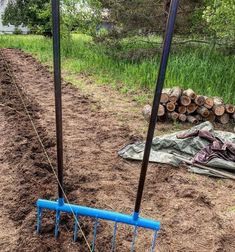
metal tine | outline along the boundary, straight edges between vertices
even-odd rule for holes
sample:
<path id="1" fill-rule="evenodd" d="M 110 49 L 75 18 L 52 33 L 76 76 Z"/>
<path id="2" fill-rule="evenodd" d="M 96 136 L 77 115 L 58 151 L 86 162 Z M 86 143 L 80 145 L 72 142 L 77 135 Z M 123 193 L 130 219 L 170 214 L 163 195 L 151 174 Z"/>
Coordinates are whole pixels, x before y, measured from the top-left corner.
<path id="1" fill-rule="evenodd" d="M 37 233 L 38 235 L 40 232 L 41 227 L 42 215 L 42 210 L 39 206 L 37 209 L 37 231 L 36 229 Z"/>
<path id="2" fill-rule="evenodd" d="M 96 221 L 94 225 L 94 231 L 92 245 L 92 252 L 96 251 L 95 250 L 95 245 L 97 233 L 97 229 L 99 222 L 99 221 L 97 218 Z"/>
<path id="3" fill-rule="evenodd" d="M 78 228 L 79 221 L 79 217 L 77 213 L 75 215 L 74 232 L 74 242 L 76 242 L 78 237 L 78 230 L 79 226 Z"/>
<path id="4" fill-rule="evenodd" d="M 135 250 L 135 242 L 136 240 L 138 227 L 136 225 L 133 233 L 133 237 L 131 251 L 132 252 L 136 251 Z"/>
<path id="5" fill-rule="evenodd" d="M 55 236 L 57 239 L 59 235 L 59 231 L 60 217 L 60 211 L 57 210 L 56 213 L 56 217 L 55 232 Z"/>
<path id="6" fill-rule="evenodd" d="M 155 252 L 156 242 L 158 235 L 158 231 L 155 231 L 154 234 L 151 247 L 151 252 Z"/>
<path id="7" fill-rule="evenodd" d="M 116 248 L 116 237 L 118 224 L 119 223 L 115 222 L 114 227 L 114 229 L 112 241 L 112 250 L 110 251 L 115 252 Z"/>

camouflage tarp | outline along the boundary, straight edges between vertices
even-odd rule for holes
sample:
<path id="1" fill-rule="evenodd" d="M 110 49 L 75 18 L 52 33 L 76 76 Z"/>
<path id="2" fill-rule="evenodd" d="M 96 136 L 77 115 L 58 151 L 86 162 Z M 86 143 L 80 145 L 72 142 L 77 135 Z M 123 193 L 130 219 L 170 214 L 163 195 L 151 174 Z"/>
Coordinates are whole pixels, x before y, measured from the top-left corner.
<path id="1" fill-rule="evenodd" d="M 178 166 L 182 162 L 172 153 L 176 153 L 187 158 L 191 159 L 201 150 L 206 147 L 209 143 L 208 141 L 197 136 L 192 138 L 178 139 L 177 136 L 178 134 L 195 132 L 197 130 L 204 130 L 208 131 L 216 137 L 224 142 L 228 141 L 235 144 L 235 134 L 230 132 L 218 131 L 214 130 L 213 125 L 209 122 L 205 122 L 192 128 L 186 131 L 182 131 L 154 138 L 151 152 L 150 157 L 150 161 L 159 163 L 170 164 L 174 166 Z M 137 142 L 126 146 L 117 153 L 125 159 L 142 160 L 143 156 L 144 148 L 145 144 L 141 142 Z M 211 160 L 205 165 L 213 168 L 224 169 L 230 170 L 230 172 L 235 172 L 235 162 L 227 161 L 220 158 L 215 158 Z M 196 168 L 197 167 L 190 167 L 190 171 L 202 174 L 213 175 L 208 171 Z"/>

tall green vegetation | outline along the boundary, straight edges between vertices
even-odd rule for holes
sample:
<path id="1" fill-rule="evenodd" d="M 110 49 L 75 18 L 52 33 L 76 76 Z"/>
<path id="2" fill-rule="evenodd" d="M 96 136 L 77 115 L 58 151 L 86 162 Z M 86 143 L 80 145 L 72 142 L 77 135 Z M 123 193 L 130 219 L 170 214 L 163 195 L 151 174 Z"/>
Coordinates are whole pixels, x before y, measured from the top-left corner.
<path id="1" fill-rule="evenodd" d="M 73 35 L 70 50 L 67 50 L 67 41 L 62 42 L 63 70 L 70 76 L 75 76 L 76 80 L 79 73 L 85 73 L 94 78 L 96 82 L 111 85 L 117 88 L 122 92 L 129 92 L 144 90 L 147 94 L 151 94 L 154 88 L 160 60 L 160 53 L 156 53 L 154 57 L 146 58 L 140 58 L 138 61 L 128 60 L 124 58 L 117 58 L 107 54 L 107 48 L 100 44 L 95 44 L 90 36 L 80 35 Z M 196 47 L 188 46 L 177 48 L 173 47 L 169 62 L 169 66 L 166 78 L 166 86 L 171 87 L 176 85 L 193 88 L 199 94 L 210 96 L 223 96 L 226 102 L 230 102 L 235 104 L 235 82 L 234 78 L 235 66 L 235 55 L 224 55 L 218 50 L 212 49 L 207 45 L 196 46 Z M 0 38 L 0 47 L 10 47 L 22 49 L 33 54 L 43 62 L 48 63 L 52 63 L 52 46 L 51 39 L 40 36 L 25 36 L 19 35 L 10 36 L 2 35 Z M 131 47 L 127 41 L 122 41 L 122 52 L 125 54 L 131 52 L 139 47 L 146 47 L 146 44 L 140 39 Z M 151 38 L 155 41 L 159 41 L 159 38 Z"/>
<path id="2" fill-rule="evenodd" d="M 76 73 L 84 72 L 92 75 L 99 79 L 102 83 L 106 82 L 120 85 L 122 91 L 136 90 L 140 88 L 147 90 L 153 90 L 156 76 L 156 70 L 159 64 L 162 40 L 170 4 L 170 0 L 127 0 L 123 1 L 115 0 L 61 0 L 63 48 L 64 66 L 69 72 Z M 234 93 L 235 85 L 234 78 L 235 64 L 234 57 L 235 47 L 235 3 L 231 0 L 181 0 L 175 33 L 175 44 L 169 66 L 166 82 L 168 86 L 178 85 L 193 88 L 200 93 L 213 96 L 217 95 L 222 96 L 228 101 L 235 102 Z M 28 26 L 32 32 L 51 35 L 51 13 L 50 0 L 10 0 L 4 15 L 4 21 L 17 25 L 22 23 Z M 38 55 L 43 61 L 51 59 L 51 41 L 44 38 L 34 37 L 20 37 L 0 37 L 0 46 L 21 48 Z M 90 36 L 71 36 L 72 31 L 78 31 Z M 99 29 L 108 25 L 105 29 Z"/>

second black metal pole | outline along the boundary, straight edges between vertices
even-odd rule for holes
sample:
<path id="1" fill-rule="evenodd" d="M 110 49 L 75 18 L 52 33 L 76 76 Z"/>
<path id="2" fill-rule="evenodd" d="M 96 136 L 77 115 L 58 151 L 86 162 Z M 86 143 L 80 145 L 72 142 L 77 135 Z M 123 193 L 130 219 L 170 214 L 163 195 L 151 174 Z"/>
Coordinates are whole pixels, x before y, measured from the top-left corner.
<path id="1" fill-rule="evenodd" d="M 170 9 L 168 17 L 166 33 L 164 43 L 159 73 L 155 93 L 154 98 L 148 131 L 144 154 L 141 171 L 138 190 L 136 199 L 135 208 L 135 213 L 139 213 L 140 211 L 141 204 L 143 193 L 146 177 L 150 154 L 154 133 L 157 120 L 157 115 L 159 107 L 162 90 L 164 85 L 165 77 L 167 66 L 171 45 L 173 36 L 176 17 L 178 8 L 179 0 L 172 0 L 171 2 Z"/>
<path id="2" fill-rule="evenodd" d="M 53 32 L 53 48 L 54 78 L 55 98 L 56 120 L 56 130 L 57 152 L 57 159 L 58 181 L 59 179 L 58 187 L 58 191 L 59 199 L 62 199 L 64 195 L 63 194 L 63 142 L 62 119 L 62 112 L 61 77 L 61 67 L 60 44 L 60 0 L 51 0 L 52 10 Z"/>

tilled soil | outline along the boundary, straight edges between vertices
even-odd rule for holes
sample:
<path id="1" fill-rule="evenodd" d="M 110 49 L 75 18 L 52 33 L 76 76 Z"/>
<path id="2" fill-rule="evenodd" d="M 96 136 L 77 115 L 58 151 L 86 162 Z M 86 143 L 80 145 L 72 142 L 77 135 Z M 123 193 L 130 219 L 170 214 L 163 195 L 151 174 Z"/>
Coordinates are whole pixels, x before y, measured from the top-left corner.
<path id="1" fill-rule="evenodd" d="M 2 49 L 0 56 L 0 135 L 1 139 L 0 148 L 0 165 L 1 169 L 0 194 L 0 251 L 89 251 L 81 232 L 77 243 L 72 243 L 73 227 L 73 217 L 68 215 L 63 215 L 62 220 L 60 238 L 56 241 L 53 236 L 55 214 L 47 212 L 43 216 L 42 235 L 37 235 L 35 231 L 36 217 L 35 203 L 38 198 L 51 199 L 56 199 L 57 195 L 56 179 L 25 111 L 15 85 L 19 87 L 22 97 L 45 147 L 55 167 L 56 153 L 55 144 L 54 95 L 52 74 L 29 55 L 18 50 L 8 49 Z M 65 156 L 65 191 L 71 203 L 132 214 L 138 181 L 140 164 L 136 162 L 129 162 L 118 157 L 117 152 L 122 146 L 142 136 L 134 134 L 130 117 L 128 121 L 115 119 L 115 113 L 106 112 L 93 97 L 82 94 L 80 90 L 69 84 L 63 83 L 64 138 Z M 176 251 L 224 251 L 229 252 L 235 251 L 235 186 L 233 181 L 216 179 L 190 174 L 183 168 L 177 169 L 167 166 L 151 164 L 149 170 L 142 207 L 142 216 L 160 220 L 162 225 L 158 240 L 157 251 L 167 252 Z M 110 251 L 112 235 L 112 224 L 101 222 L 98 229 L 97 251 Z M 123 225 L 119 226 L 117 240 L 117 251 L 129 251 L 132 237 L 132 229 Z M 151 240 L 151 231 L 140 230 L 136 246 L 136 251 L 149 251 Z M 88 218 L 81 218 L 81 225 L 87 240 L 91 243 L 93 221 Z"/>

